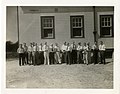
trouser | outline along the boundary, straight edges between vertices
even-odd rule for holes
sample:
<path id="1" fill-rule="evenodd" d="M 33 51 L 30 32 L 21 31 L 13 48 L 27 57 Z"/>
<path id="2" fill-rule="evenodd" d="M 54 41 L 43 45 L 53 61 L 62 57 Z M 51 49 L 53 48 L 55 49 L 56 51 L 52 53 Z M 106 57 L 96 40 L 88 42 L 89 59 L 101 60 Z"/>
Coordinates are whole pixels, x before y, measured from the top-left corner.
<path id="1" fill-rule="evenodd" d="M 77 63 L 79 64 L 83 62 L 82 59 L 83 58 L 82 51 L 77 51 Z"/>
<path id="2" fill-rule="evenodd" d="M 74 65 L 77 61 L 77 55 L 76 50 L 72 50 L 72 54 L 71 52 L 72 56 L 72 63 L 74 63 Z"/>
<path id="3" fill-rule="evenodd" d="M 88 53 L 86 51 L 83 55 L 83 58 L 84 64 L 88 64 Z"/>
<path id="4" fill-rule="evenodd" d="M 87 54 L 88 64 L 91 63 L 91 51 L 88 51 Z"/>
<path id="5" fill-rule="evenodd" d="M 50 64 L 54 64 L 54 52 L 50 52 L 49 55 Z"/>
<path id="6" fill-rule="evenodd" d="M 25 64 L 28 64 L 28 52 L 24 52 L 24 60 Z"/>
<path id="7" fill-rule="evenodd" d="M 37 65 L 39 62 L 39 55 L 38 51 L 33 51 L 33 65 Z"/>
<path id="8" fill-rule="evenodd" d="M 56 65 L 57 63 L 61 63 L 60 54 L 59 52 L 55 52 L 54 56 L 55 56 L 54 58 L 55 60 Z"/>
<path id="9" fill-rule="evenodd" d="M 24 53 L 19 53 L 19 66 L 24 65 Z"/>
<path id="10" fill-rule="evenodd" d="M 101 63 L 105 64 L 105 51 L 100 51 L 100 57 Z"/>
<path id="11" fill-rule="evenodd" d="M 48 51 L 45 51 L 44 54 L 44 65 L 48 64 L 49 66 L 49 55 Z"/>
<path id="12" fill-rule="evenodd" d="M 35 53 L 35 65 L 39 65 L 39 52 L 37 50 Z"/>
<path id="13" fill-rule="evenodd" d="M 33 64 L 33 57 L 32 52 L 28 52 L 28 60 L 29 64 Z"/>
<path id="14" fill-rule="evenodd" d="M 71 53 L 72 52 L 68 51 L 66 53 L 66 64 L 71 64 Z"/>
<path id="15" fill-rule="evenodd" d="M 66 52 L 63 52 L 62 55 L 62 63 L 66 63 Z"/>
<path id="16" fill-rule="evenodd" d="M 94 64 L 97 64 L 98 62 L 98 50 L 93 50 L 93 52 Z"/>
<path id="17" fill-rule="evenodd" d="M 35 56 L 36 52 L 34 51 L 32 52 L 33 60 L 32 64 L 35 65 L 36 65 L 36 61 L 35 63 L 36 59 L 35 61 L 36 57 Z"/>
<path id="18" fill-rule="evenodd" d="M 39 61 L 40 63 L 38 64 L 44 64 L 44 52 L 43 51 L 39 51 Z"/>

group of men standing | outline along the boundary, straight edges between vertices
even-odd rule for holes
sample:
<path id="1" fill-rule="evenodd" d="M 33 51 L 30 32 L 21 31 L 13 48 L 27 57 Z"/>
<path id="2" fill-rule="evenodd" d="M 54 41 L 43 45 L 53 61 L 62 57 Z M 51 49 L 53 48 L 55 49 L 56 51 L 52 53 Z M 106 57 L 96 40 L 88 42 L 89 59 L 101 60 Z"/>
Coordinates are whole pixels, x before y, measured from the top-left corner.
<path id="1" fill-rule="evenodd" d="M 34 42 L 32 43 L 29 44 L 31 45 L 27 46 L 26 43 L 20 44 L 18 49 L 17 50 L 17 51 L 19 55 L 19 65 L 22 66 L 20 65 L 25 65 L 29 64 L 30 65 L 35 65 L 33 66 L 41 64 L 47 65 L 56 64 L 60 64 L 65 63 L 70 65 L 73 64 L 87 64 L 87 65 L 93 62 L 95 64 L 99 63 L 98 62 L 98 53 L 100 53 L 100 57 L 101 63 L 105 64 L 105 46 L 101 40 L 99 47 L 97 44 L 97 42 L 96 41 L 92 47 L 91 48 L 90 43 L 84 43 L 83 47 L 80 42 L 79 42 L 77 46 L 74 41 L 71 45 L 68 43 L 64 42 L 63 46 L 62 44 L 61 50 L 58 44 L 56 42 L 55 45 L 52 44 L 49 46 L 46 41 L 43 46 L 42 42 L 40 45 L 36 45 L 38 44 Z M 93 56 L 93 60 L 91 59 Z"/>

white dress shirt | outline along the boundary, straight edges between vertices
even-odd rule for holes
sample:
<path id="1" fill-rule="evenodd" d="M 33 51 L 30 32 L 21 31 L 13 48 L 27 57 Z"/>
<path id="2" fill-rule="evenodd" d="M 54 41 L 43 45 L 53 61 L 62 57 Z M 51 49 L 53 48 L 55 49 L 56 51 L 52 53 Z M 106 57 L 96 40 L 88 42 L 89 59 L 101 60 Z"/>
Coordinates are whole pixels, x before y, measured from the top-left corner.
<path id="1" fill-rule="evenodd" d="M 31 46 L 29 46 L 28 49 L 29 52 L 32 52 L 33 51 L 33 47 Z"/>
<path id="2" fill-rule="evenodd" d="M 94 44 L 92 47 L 93 51 L 95 49 L 99 49 L 96 47 L 98 46 Z"/>
<path id="3" fill-rule="evenodd" d="M 27 52 L 28 51 L 28 47 L 27 46 L 23 46 L 24 51 Z"/>
<path id="4" fill-rule="evenodd" d="M 76 45 L 75 44 L 71 44 L 71 48 L 72 50 L 76 50 Z"/>
<path id="5" fill-rule="evenodd" d="M 67 50 L 67 46 L 63 44 L 61 48 L 62 52 Z"/>
<path id="6" fill-rule="evenodd" d="M 83 46 L 83 51 L 84 49 L 83 53 L 86 54 L 88 49 L 88 47 L 87 46 Z"/>
<path id="7" fill-rule="evenodd" d="M 60 51 L 60 50 L 59 46 L 54 46 L 54 50 L 56 51 Z"/>
<path id="8" fill-rule="evenodd" d="M 54 47 L 53 46 L 49 46 L 49 50 L 50 52 L 54 52 Z"/>
<path id="9" fill-rule="evenodd" d="M 39 45 L 38 49 L 39 47 L 39 51 L 43 51 L 43 49 L 41 45 Z"/>
<path id="10" fill-rule="evenodd" d="M 77 48 L 78 51 L 80 51 L 84 48 L 80 45 L 78 45 Z"/>
<path id="11" fill-rule="evenodd" d="M 99 50 L 101 51 L 105 51 L 105 47 L 106 48 L 104 44 L 103 45 L 99 45 Z"/>
<path id="12" fill-rule="evenodd" d="M 49 47 L 46 45 L 43 46 L 43 51 L 49 51 Z"/>
<path id="13" fill-rule="evenodd" d="M 84 50 L 88 50 L 88 46 L 84 46 L 83 49 Z"/>
<path id="14" fill-rule="evenodd" d="M 33 49 L 33 51 L 38 51 L 38 46 L 34 46 Z"/>
<path id="15" fill-rule="evenodd" d="M 22 48 L 18 48 L 17 51 L 19 53 L 24 53 L 24 49 Z"/>
<path id="16" fill-rule="evenodd" d="M 66 52 L 67 51 L 71 51 L 71 46 L 67 46 Z"/>

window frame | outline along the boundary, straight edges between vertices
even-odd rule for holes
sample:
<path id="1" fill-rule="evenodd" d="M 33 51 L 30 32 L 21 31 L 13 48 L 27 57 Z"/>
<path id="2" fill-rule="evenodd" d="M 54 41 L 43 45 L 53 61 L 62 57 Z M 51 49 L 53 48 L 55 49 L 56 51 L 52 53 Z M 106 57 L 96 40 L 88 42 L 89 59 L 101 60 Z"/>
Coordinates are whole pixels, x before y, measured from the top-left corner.
<path id="1" fill-rule="evenodd" d="M 100 19 L 100 38 L 107 38 L 114 37 L 114 15 L 112 14 L 108 15 L 99 15 Z M 102 17 L 111 17 L 113 19 L 111 21 L 113 22 L 109 23 L 113 25 L 111 26 L 112 30 L 110 33 L 112 34 L 108 35 L 102 35 Z M 107 26 L 105 27 L 110 27 L 108 26 Z"/>
<path id="2" fill-rule="evenodd" d="M 53 16 L 41 16 L 41 39 L 55 39 L 55 17 Z M 44 28 L 43 24 L 44 25 L 43 19 L 45 19 L 46 18 L 52 18 L 53 20 L 53 26 L 51 27 L 46 27 L 46 29 L 52 29 L 53 30 L 52 35 L 53 33 L 53 37 L 45 37 L 44 34 L 44 30 L 43 32 Z"/>
<path id="3" fill-rule="evenodd" d="M 70 16 L 70 28 L 71 38 L 85 38 L 84 33 L 86 32 L 84 32 L 84 15 L 72 15 L 74 16 Z M 82 34 L 82 36 L 76 37 L 73 36 L 73 23 L 72 18 L 74 17 L 78 17 L 82 18 L 82 29 L 83 31 L 81 32 Z"/>

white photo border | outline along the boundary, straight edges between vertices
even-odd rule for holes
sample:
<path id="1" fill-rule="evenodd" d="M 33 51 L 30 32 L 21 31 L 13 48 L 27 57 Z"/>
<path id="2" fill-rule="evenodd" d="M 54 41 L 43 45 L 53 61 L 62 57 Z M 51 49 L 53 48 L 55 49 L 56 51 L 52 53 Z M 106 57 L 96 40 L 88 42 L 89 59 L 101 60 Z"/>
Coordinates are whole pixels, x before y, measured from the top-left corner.
<path id="1" fill-rule="evenodd" d="M 1 19 L 0 42 L 0 54 L 1 76 L 1 88 L 2 94 L 37 94 L 120 94 L 120 59 L 120 29 L 119 31 L 120 23 L 120 8 L 119 4 L 120 4 L 119 0 L 115 1 L 116 0 L 35 0 L 37 1 L 33 0 L 5 0 L 1 2 L 1 9 L 0 13 Z M 6 39 L 6 6 L 114 6 L 114 41 L 114 69 L 113 67 L 114 74 L 113 78 L 114 77 L 113 81 L 114 85 L 113 84 L 113 89 L 16 89 L 6 88 L 6 45 L 5 47 Z"/>

